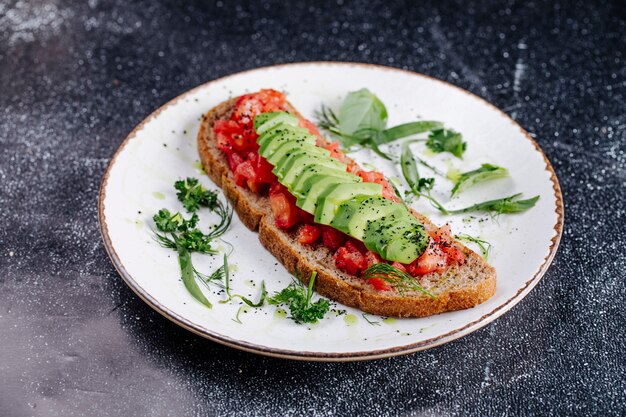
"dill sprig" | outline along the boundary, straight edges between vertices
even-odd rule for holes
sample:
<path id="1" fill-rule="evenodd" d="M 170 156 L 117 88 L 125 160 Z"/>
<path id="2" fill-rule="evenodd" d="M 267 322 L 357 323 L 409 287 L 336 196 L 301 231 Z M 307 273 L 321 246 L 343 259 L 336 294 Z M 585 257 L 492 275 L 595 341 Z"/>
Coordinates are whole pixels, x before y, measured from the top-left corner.
<path id="1" fill-rule="evenodd" d="M 437 299 L 435 295 L 422 287 L 419 283 L 416 278 L 386 263 L 377 263 L 370 266 L 364 273 L 364 279 L 379 278 L 390 284 L 395 289 L 399 292 L 401 296 L 404 296 L 406 292 L 417 291 L 421 292 L 432 298 Z"/>

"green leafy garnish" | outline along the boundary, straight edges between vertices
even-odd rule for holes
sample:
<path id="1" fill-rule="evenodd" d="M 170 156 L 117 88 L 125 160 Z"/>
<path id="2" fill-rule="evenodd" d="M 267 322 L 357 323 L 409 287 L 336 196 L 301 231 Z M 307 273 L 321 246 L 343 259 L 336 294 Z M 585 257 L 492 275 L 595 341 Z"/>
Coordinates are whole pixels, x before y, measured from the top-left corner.
<path id="1" fill-rule="evenodd" d="M 452 210 L 448 210 L 448 214 L 457 214 L 473 212 L 487 212 L 494 215 L 501 214 L 510 214 L 523 212 L 533 207 L 539 199 L 539 195 L 533 197 L 525 200 L 519 200 L 519 197 L 523 194 L 519 193 L 503 198 L 479 203 L 462 209 Z"/>
<path id="2" fill-rule="evenodd" d="M 480 168 L 467 172 L 463 173 L 458 177 L 452 190 L 451 196 L 454 196 L 464 190 L 476 184 L 496 179 L 503 178 L 508 176 L 508 170 L 505 168 L 490 164 L 482 164 Z"/>
<path id="3" fill-rule="evenodd" d="M 491 251 L 492 247 L 491 243 L 483 239 L 466 234 L 458 234 L 454 236 L 457 240 L 462 241 L 468 243 L 475 243 L 480 248 L 483 259 L 487 261 Z"/>
<path id="4" fill-rule="evenodd" d="M 256 308 L 260 307 L 264 305 L 267 293 L 264 281 L 261 281 L 261 293 L 258 302 L 254 302 L 242 295 L 238 294 L 231 294 L 230 289 L 230 276 L 228 263 L 228 259 L 226 254 L 224 253 L 223 264 L 220 268 L 222 272 L 224 278 L 225 286 L 224 286 L 226 294 L 228 298 L 219 302 L 223 304 L 231 301 L 235 298 L 237 298 L 244 302 L 248 306 Z"/>
<path id="5" fill-rule="evenodd" d="M 217 192 L 208 190 L 203 187 L 196 178 L 186 178 L 188 179 L 176 181 L 174 187 L 178 190 L 177 195 L 178 199 L 182 202 L 187 211 L 191 212 L 195 212 L 201 207 L 205 207 L 213 210 L 218 203 Z"/>
<path id="6" fill-rule="evenodd" d="M 399 269 L 398 269 L 387 263 L 377 263 L 372 265 L 364 271 L 364 278 L 366 279 L 377 278 L 382 279 L 389 284 L 400 293 L 401 296 L 404 296 L 406 292 L 414 291 L 418 291 L 436 299 L 437 297 L 422 287 L 416 278 Z"/>
<path id="7" fill-rule="evenodd" d="M 409 146 L 412 141 L 403 142 L 400 161 L 401 169 L 406 182 L 408 184 L 412 194 L 418 198 L 423 197 L 429 200 L 434 207 L 443 213 L 447 213 L 446 209 L 431 195 L 431 191 L 434 185 L 435 179 L 433 178 L 424 178 L 420 177 L 416 161 L 411 151 Z"/>
<path id="8" fill-rule="evenodd" d="M 329 300 L 321 298 L 314 303 L 310 303 L 313 292 L 314 283 L 318 272 L 313 272 L 311 276 L 307 287 L 299 281 L 292 281 L 289 286 L 277 293 L 272 297 L 268 299 L 268 303 L 273 305 L 288 304 L 292 319 L 297 323 L 315 323 L 323 318 L 330 308 Z"/>
<path id="9" fill-rule="evenodd" d="M 360 90 L 348 93 L 344 100 L 340 106 L 337 115 L 338 126 L 346 135 L 351 135 L 363 129 L 372 129 L 378 131 L 384 130 L 386 126 L 388 115 L 386 108 L 380 99 L 365 87 Z"/>
<path id="10" fill-rule="evenodd" d="M 467 147 L 467 143 L 462 140 L 462 135 L 454 130 L 448 129 L 439 129 L 431 132 L 426 142 L 426 146 L 432 151 L 436 153 L 449 152 L 461 159 L 463 154 Z"/>
<path id="11" fill-rule="evenodd" d="M 412 135 L 443 128 L 442 123 L 434 121 L 420 121 L 407 123 L 386 129 L 388 113 L 384 105 L 370 90 L 362 89 L 348 94 L 340 106 L 337 115 L 329 107 L 323 106 L 317 116 L 319 126 L 339 139 L 344 148 L 350 149 L 357 146 L 371 149 L 380 156 L 391 161 L 390 156 L 381 150 L 378 146 Z"/>
<path id="12" fill-rule="evenodd" d="M 182 248 L 190 252 L 207 253 L 216 253 L 211 247 L 211 241 L 216 237 L 213 233 L 205 234 L 196 227 L 198 220 L 198 216 L 194 213 L 191 218 L 185 219 L 179 212 L 173 213 L 166 209 L 161 209 L 153 218 L 158 230 L 163 233 L 155 233 L 156 240 L 164 247 L 177 250 Z"/>
<path id="13" fill-rule="evenodd" d="M 223 235 L 227 230 L 232 220 L 233 211 L 219 200 L 208 196 L 203 188 L 197 188 L 197 180 L 189 178 L 183 182 L 179 181 L 175 185 L 179 192 L 179 197 L 190 211 L 195 211 L 200 206 L 207 207 L 220 216 L 220 221 L 206 234 L 196 227 L 199 219 L 197 214 L 193 213 L 191 217 L 187 219 L 179 212 L 173 213 L 166 209 L 161 209 L 153 218 L 158 232 L 154 232 L 155 240 L 163 247 L 175 250 L 178 254 L 178 259 L 183 283 L 191 295 L 198 301 L 209 308 L 213 305 L 205 298 L 198 285 L 198 281 L 206 285 L 218 283 L 222 273 L 217 271 L 209 276 L 201 274 L 193 267 L 191 253 L 213 254 L 217 252 L 211 245 L 213 240 Z"/>

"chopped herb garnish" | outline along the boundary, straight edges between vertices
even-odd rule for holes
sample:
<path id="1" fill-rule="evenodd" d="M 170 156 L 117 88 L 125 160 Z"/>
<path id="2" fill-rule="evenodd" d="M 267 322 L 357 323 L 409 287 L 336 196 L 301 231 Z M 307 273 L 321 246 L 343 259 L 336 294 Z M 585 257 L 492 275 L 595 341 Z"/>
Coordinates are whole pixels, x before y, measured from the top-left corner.
<path id="1" fill-rule="evenodd" d="M 323 318 L 330 308 L 329 300 L 322 298 L 311 304 L 311 299 L 317 272 L 313 272 L 309 281 L 308 287 L 305 287 L 303 283 L 295 280 L 290 283 L 288 287 L 277 293 L 272 297 L 268 299 L 268 303 L 273 305 L 286 304 L 289 306 L 291 317 L 296 323 L 315 323 Z"/>
<path id="2" fill-rule="evenodd" d="M 490 164 L 482 164 L 480 168 L 460 174 L 456 180 L 455 184 L 452 190 L 451 196 L 454 196 L 459 193 L 476 184 L 496 179 L 503 178 L 508 176 L 508 170 L 505 168 Z"/>
<path id="3" fill-rule="evenodd" d="M 178 199 L 182 202 L 187 211 L 191 212 L 195 212 L 201 207 L 206 207 L 213 211 L 215 207 L 219 202 L 217 196 L 217 192 L 205 189 L 196 178 L 186 178 L 188 179 L 176 181 L 174 187 L 178 190 L 177 195 Z"/>
<path id="4" fill-rule="evenodd" d="M 454 130 L 448 129 L 439 129 L 430 133 L 426 145 L 430 150 L 436 153 L 449 152 L 458 158 L 462 159 L 463 154 L 467 147 L 467 143 L 462 140 L 462 135 Z"/>

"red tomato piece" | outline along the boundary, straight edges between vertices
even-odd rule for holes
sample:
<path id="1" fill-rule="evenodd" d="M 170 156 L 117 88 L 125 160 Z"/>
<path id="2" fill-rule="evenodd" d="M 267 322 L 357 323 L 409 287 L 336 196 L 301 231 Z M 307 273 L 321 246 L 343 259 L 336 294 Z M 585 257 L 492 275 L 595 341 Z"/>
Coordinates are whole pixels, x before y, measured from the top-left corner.
<path id="1" fill-rule="evenodd" d="M 378 291 L 387 291 L 391 289 L 392 288 L 390 284 L 382 278 L 369 278 L 367 281 Z"/>
<path id="2" fill-rule="evenodd" d="M 420 275 L 424 275 L 433 272 L 442 272 L 447 267 L 447 255 L 435 241 L 431 239 L 424 253 L 415 261 L 407 266 L 407 272 L 413 276 Z"/>
<path id="3" fill-rule="evenodd" d="M 394 261 L 391 265 L 397 269 L 401 271 L 406 273 L 407 271 L 406 266 L 396 261 Z"/>
<path id="4" fill-rule="evenodd" d="M 229 153 L 235 150 L 234 145 L 235 142 L 243 140 L 244 130 L 236 121 L 230 120 L 217 120 L 214 125 L 213 129 L 216 136 L 216 140 L 219 148 L 224 152 Z"/>
<path id="5" fill-rule="evenodd" d="M 299 231 L 298 236 L 298 240 L 300 244 L 306 245 L 313 244 L 319 239 L 321 235 L 321 231 L 319 227 L 313 225 L 305 224 Z"/>
<path id="6" fill-rule="evenodd" d="M 353 275 L 358 275 L 367 268 L 367 262 L 363 254 L 357 251 L 351 251 L 345 246 L 341 246 L 337 251 L 334 256 L 336 266 L 340 269 L 345 271 Z"/>
<path id="7" fill-rule="evenodd" d="M 270 193 L 269 198 L 271 208 L 275 218 L 276 225 L 280 228 L 287 229 L 295 225 L 298 221 L 298 214 L 297 207 L 289 198 L 287 194 L 280 192 Z"/>
<path id="8" fill-rule="evenodd" d="M 237 101 L 236 106 L 231 118 L 239 123 L 250 133 L 254 133 L 253 128 L 254 117 L 258 114 L 268 112 L 280 111 L 284 110 L 286 99 L 283 93 L 270 89 L 266 89 L 253 94 L 244 95 Z"/>
<path id="9" fill-rule="evenodd" d="M 364 182 L 371 182 L 376 183 L 382 185 L 383 189 L 383 197 L 396 202 L 399 202 L 399 200 L 395 193 L 394 189 L 381 172 L 374 171 L 370 171 L 360 170 L 355 173 L 362 178 Z"/>
<path id="10" fill-rule="evenodd" d="M 367 266 L 368 268 L 374 264 L 381 263 L 382 261 L 381 257 L 376 253 L 368 250 L 365 255 L 366 260 L 367 262 Z"/>
<path id="11" fill-rule="evenodd" d="M 322 236 L 324 245 L 330 249 L 330 250 L 335 251 L 341 247 L 346 241 L 346 236 L 342 233 L 331 227 L 327 226 L 322 226 Z"/>

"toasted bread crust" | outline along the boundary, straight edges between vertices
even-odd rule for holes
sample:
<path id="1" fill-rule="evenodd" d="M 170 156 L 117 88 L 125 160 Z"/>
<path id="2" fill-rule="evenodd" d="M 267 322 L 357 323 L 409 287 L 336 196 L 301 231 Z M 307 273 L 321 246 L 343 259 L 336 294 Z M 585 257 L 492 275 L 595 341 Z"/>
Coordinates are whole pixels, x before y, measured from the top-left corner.
<path id="1" fill-rule="evenodd" d="M 213 132 L 213 126 L 216 120 L 229 118 L 238 98 L 233 98 L 217 106 L 204 115 L 198 134 L 198 149 L 203 168 L 209 176 L 224 192 L 233 205 L 236 212 L 244 224 L 253 231 L 258 231 L 260 241 L 286 268 L 289 272 L 298 276 L 306 283 L 313 272 L 317 270 L 316 291 L 320 294 L 343 304 L 360 309 L 368 313 L 385 316 L 404 317 L 422 317 L 444 312 L 470 308 L 485 301 L 495 293 L 496 283 L 496 271 L 477 254 L 458 242 L 466 256 L 466 263 L 461 266 L 453 266 L 441 274 L 430 274 L 424 277 L 428 281 L 423 285 L 438 298 L 433 298 L 418 292 L 401 295 L 394 291 L 378 291 L 358 277 L 347 275 L 335 267 L 332 253 L 322 245 L 304 246 L 298 243 L 295 232 L 283 230 L 276 227 L 267 197 L 258 195 L 247 189 L 237 186 L 225 156 L 217 146 Z M 429 231 L 437 227 L 420 213 L 413 212 Z M 288 103 L 288 110 L 299 117 L 298 112 Z"/>

